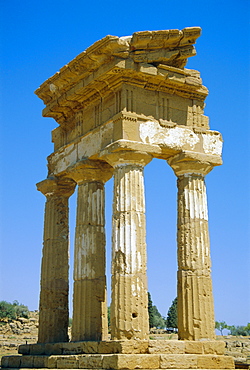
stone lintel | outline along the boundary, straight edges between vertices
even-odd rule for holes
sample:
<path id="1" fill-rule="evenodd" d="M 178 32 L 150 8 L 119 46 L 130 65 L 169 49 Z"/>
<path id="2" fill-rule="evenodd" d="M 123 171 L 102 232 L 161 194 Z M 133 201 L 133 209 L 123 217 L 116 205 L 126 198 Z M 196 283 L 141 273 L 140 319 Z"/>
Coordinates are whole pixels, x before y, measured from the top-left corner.
<path id="1" fill-rule="evenodd" d="M 154 120 L 145 121 L 145 117 L 143 120 L 134 121 L 130 128 L 126 125 L 117 132 L 117 123 L 110 121 L 106 126 L 105 130 L 99 129 L 82 137 L 76 141 L 65 146 L 50 155 L 48 159 L 49 176 L 67 174 L 68 169 L 74 166 L 76 162 L 88 159 L 105 161 L 104 156 L 111 152 L 129 150 L 147 153 L 153 157 L 163 159 L 175 158 L 175 155 L 189 156 L 190 158 L 210 163 L 214 166 L 221 165 L 222 137 L 215 131 L 209 131 L 197 134 L 193 130 L 186 127 L 164 127 Z M 105 132 L 105 147 L 104 144 L 103 136 Z M 123 137 L 129 137 L 130 141 L 123 138 Z M 114 134 L 117 140 L 113 141 Z M 172 161 L 177 159 L 171 159 Z"/>

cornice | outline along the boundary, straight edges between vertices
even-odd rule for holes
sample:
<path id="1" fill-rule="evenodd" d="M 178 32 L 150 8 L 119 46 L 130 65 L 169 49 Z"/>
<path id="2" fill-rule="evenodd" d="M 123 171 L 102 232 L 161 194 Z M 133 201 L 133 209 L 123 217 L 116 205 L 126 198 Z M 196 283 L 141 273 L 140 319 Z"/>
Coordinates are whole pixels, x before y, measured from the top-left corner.
<path id="1" fill-rule="evenodd" d="M 101 96 L 105 95 L 104 90 L 108 88 L 115 89 L 114 80 L 112 84 L 112 77 L 106 74 L 110 71 L 111 75 L 123 73 L 122 79 L 131 82 L 132 78 L 129 81 L 129 72 L 134 80 L 134 84 L 139 84 L 147 89 L 154 85 L 148 76 L 150 67 L 157 69 L 157 75 L 162 75 L 163 80 L 168 79 L 169 85 L 174 85 L 177 93 L 180 93 L 181 89 L 176 88 L 178 81 L 178 77 L 175 82 L 171 81 L 171 75 L 167 79 L 167 74 L 163 72 L 166 67 L 172 67 L 175 74 L 184 76 L 183 71 L 188 57 L 195 55 L 195 49 L 193 45 L 200 34 L 202 30 L 198 27 L 193 27 L 180 30 L 146 31 L 137 32 L 132 35 L 127 37 L 107 36 L 96 42 L 62 68 L 58 72 L 43 83 L 35 92 L 43 101 L 47 106 L 44 111 L 44 116 L 54 117 L 59 122 L 71 115 L 75 110 L 79 108 L 79 104 L 84 104 L 83 96 L 86 92 L 87 87 L 94 90 L 91 95 Z M 194 88 L 190 89 L 191 85 L 197 83 L 190 75 L 187 75 L 185 83 L 188 91 L 190 90 L 194 91 Z M 142 74 L 136 81 L 134 72 L 139 70 Z M 158 78 L 156 84 L 164 81 Z M 144 69 L 145 63 L 149 66 Z M 124 67 L 120 66 L 123 61 Z M 119 79 L 115 78 L 117 84 Z M 115 65 L 118 69 L 115 72 Z M 142 75 L 145 75 L 145 82 Z"/>
<path id="2" fill-rule="evenodd" d="M 164 71 L 161 64 L 159 67 L 153 67 L 144 63 L 130 63 L 130 69 L 126 68 L 126 63 L 118 61 L 118 63 L 102 75 L 95 79 L 95 77 L 84 79 L 74 86 L 66 90 L 58 97 L 49 103 L 43 111 L 43 116 L 55 118 L 58 123 L 62 123 L 80 109 L 84 108 L 91 104 L 96 104 L 97 101 L 118 90 L 123 82 L 133 86 L 143 88 L 147 90 L 159 91 L 182 97 L 191 99 L 204 100 L 208 94 L 207 88 L 201 84 L 201 80 L 197 71 L 189 70 L 182 70 L 179 72 L 177 68 L 169 67 L 164 66 Z"/>

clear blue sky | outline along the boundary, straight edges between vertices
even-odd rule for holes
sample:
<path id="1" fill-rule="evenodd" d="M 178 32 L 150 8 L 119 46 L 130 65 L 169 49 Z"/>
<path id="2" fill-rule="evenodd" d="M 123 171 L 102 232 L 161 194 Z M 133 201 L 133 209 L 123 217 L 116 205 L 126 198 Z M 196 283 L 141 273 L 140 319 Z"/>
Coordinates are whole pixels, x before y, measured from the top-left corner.
<path id="1" fill-rule="evenodd" d="M 33 310 L 38 308 L 39 284 L 43 228 L 43 216 L 45 197 L 36 190 L 35 184 L 47 177 L 46 158 L 53 150 L 50 133 L 58 125 L 53 119 L 41 117 L 43 103 L 33 93 L 43 82 L 90 45 L 107 34 L 123 36 L 143 30 L 180 29 L 190 26 L 202 26 L 202 35 L 196 43 L 197 56 L 189 59 L 188 68 L 200 70 L 204 85 L 210 90 L 205 112 L 210 118 L 211 129 L 220 131 L 224 137 L 223 166 L 215 168 L 206 178 L 208 195 L 213 281 L 216 320 L 225 320 L 228 324 L 243 325 L 250 321 L 250 238 L 249 231 L 250 217 L 249 174 L 250 170 L 249 139 L 250 114 L 249 109 L 249 61 L 250 12 L 248 0 L 228 1 L 136 1 L 128 0 L 124 2 L 67 0 L 10 1 L 1 0 L 1 62 L 1 106 L 0 115 L 1 193 L 0 300 L 17 300 Z M 176 179 L 171 169 L 164 161 L 154 160 L 145 168 L 147 220 L 148 270 L 149 289 L 153 301 L 165 316 L 176 294 Z M 112 181 L 107 184 L 107 243 L 108 277 L 110 270 Z M 75 195 L 71 200 L 71 262 L 72 266 L 75 209 Z M 70 273 L 72 282 L 72 267 Z"/>

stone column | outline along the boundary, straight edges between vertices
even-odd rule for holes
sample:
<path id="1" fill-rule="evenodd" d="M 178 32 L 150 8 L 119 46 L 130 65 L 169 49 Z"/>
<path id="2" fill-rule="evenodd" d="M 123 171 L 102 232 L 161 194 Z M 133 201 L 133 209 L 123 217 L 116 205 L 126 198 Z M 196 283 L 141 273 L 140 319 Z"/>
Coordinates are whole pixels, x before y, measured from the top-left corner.
<path id="1" fill-rule="evenodd" d="M 105 261 L 106 257 L 105 250 L 105 206 L 104 183 L 112 176 L 113 170 L 107 163 L 87 160 L 80 163 L 71 170 L 69 175 L 78 183 L 77 212 L 75 236 L 74 277 L 73 311 L 72 334 L 72 341 L 88 340 L 93 341 L 108 340 L 107 304 L 106 299 L 106 288 Z"/>
<path id="2" fill-rule="evenodd" d="M 115 168 L 114 175 L 113 227 L 112 242 L 112 291 L 111 314 L 111 339 L 147 339 L 149 327 L 148 322 L 148 307 L 146 265 L 146 236 L 145 213 L 144 184 L 143 170 L 145 165 L 151 160 L 151 156 L 145 154 L 133 152 L 118 152 L 120 153 L 107 155 L 107 161 Z"/>
<path id="3" fill-rule="evenodd" d="M 205 181 L 205 175 L 212 170 L 213 166 L 208 163 L 185 158 L 182 155 L 178 155 L 168 161 L 178 178 L 177 182 L 178 190 L 178 229 L 177 233 L 178 255 L 178 271 L 177 275 L 178 283 L 178 333 L 179 339 L 188 340 L 215 339 L 214 318 L 214 307 L 212 290 L 211 269 L 207 201 Z"/>
<path id="4" fill-rule="evenodd" d="M 54 179 L 47 179 L 37 184 L 38 190 L 42 192 L 46 197 L 43 251 L 41 271 L 41 288 L 40 295 L 39 318 L 38 343 L 59 342 L 64 342 L 68 341 L 68 293 L 69 289 L 68 276 L 69 263 L 68 262 L 69 257 L 68 244 L 68 199 L 75 189 L 75 182 L 69 179 L 60 180 Z"/>

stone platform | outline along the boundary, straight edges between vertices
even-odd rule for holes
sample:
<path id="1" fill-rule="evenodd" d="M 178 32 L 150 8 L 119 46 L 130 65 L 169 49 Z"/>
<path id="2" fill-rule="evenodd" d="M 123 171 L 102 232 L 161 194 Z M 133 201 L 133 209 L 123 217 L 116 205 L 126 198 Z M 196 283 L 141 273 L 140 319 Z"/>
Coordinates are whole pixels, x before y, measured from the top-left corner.
<path id="1" fill-rule="evenodd" d="M 168 340 L 130 341 L 126 341 L 111 341 L 93 342 L 87 341 L 83 342 L 55 343 L 23 345 L 19 347 L 19 355 L 13 356 L 6 356 L 2 358 L 2 368 L 7 369 L 24 369 L 28 368 L 41 369 L 92 369 L 99 370 L 114 369 L 114 370 L 153 369 L 234 369 L 234 358 L 224 355 L 225 345 L 224 341 L 188 341 Z"/>

